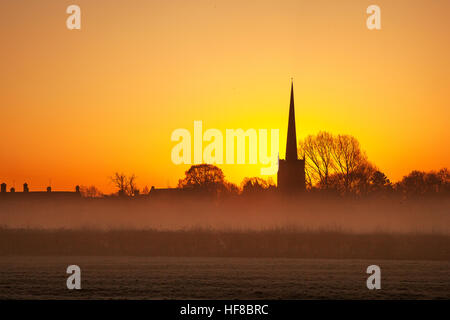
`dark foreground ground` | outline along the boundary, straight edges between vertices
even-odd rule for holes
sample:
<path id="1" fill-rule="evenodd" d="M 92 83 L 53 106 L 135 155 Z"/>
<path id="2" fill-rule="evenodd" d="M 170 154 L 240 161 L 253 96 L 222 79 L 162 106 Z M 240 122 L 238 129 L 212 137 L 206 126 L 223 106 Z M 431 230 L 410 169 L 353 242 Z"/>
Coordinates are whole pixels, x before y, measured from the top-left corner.
<path id="1" fill-rule="evenodd" d="M 64 257 L 23 257 L 0 257 L 0 299 L 450 299 L 450 265 L 449 261 L 370 260 L 255 258 L 199 258 L 151 257 L 82 257 L 78 256 Z M 66 267 L 76 263 L 81 269 L 81 290 L 66 290 Z M 381 267 L 381 290 L 367 290 L 366 285 L 366 267 L 373 264 Z"/>

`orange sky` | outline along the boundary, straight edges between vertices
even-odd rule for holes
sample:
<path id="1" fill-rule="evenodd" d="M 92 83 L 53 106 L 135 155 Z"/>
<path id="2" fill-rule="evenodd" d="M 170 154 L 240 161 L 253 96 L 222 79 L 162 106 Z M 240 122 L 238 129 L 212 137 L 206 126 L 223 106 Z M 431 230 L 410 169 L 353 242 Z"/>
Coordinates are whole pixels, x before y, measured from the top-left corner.
<path id="1" fill-rule="evenodd" d="M 125 0 L 91 1 L 13 0 L 0 2 L 0 129 L 0 180 L 19 188 L 26 180 L 32 190 L 43 189 L 51 182 L 54 189 L 72 190 L 76 184 L 97 186 L 107 192 L 114 190 L 108 179 L 115 171 L 137 174 L 139 186 L 174 186 L 188 167 L 171 163 L 171 149 L 176 143 L 169 140 L 172 130 L 185 127 L 193 133 L 193 120 L 202 120 L 204 129 L 280 128 L 280 155 L 284 156 L 289 99 L 290 77 L 294 78 L 298 138 L 324 130 L 334 133 L 347 133 L 357 137 L 371 160 L 395 182 L 413 169 L 430 170 L 450 165 L 449 131 L 450 105 L 450 34 L 450 1 L 383 1 L 327 1 L 167 0 L 163 1 Z M 226 178 L 234 182 L 259 174 L 261 167 L 253 165 L 223 165 Z M 77 3 L 82 9 L 82 31 L 70 31 L 65 27 L 67 5 Z M 366 27 L 366 9 L 371 3 L 381 6 L 382 31 L 369 31 Z"/>

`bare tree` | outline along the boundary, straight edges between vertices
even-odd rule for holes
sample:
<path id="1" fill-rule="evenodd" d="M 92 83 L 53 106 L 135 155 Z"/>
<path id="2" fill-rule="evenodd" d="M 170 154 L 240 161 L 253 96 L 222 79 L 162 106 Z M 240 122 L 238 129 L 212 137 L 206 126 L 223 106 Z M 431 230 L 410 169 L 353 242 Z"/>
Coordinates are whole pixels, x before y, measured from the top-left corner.
<path id="1" fill-rule="evenodd" d="M 306 176 L 307 184 L 319 183 L 326 188 L 328 187 L 328 180 L 334 166 L 333 155 L 332 157 L 334 144 L 333 136 L 329 133 L 325 132 L 320 132 L 315 136 L 309 135 L 304 141 L 299 142 L 300 155 L 305 158 Z"/>
<path id="2" fill-rule="evenodd" d="M 120 196 L 134 196 L 138 194 L 139 192 L 136 185 L 136 177 L 133 173 L 131 176 L 127 177 L 125 174 L 116 172 L 110 179 L 114 184 L 117 188 Z"/>
<path id="3" fill-rule="evenodd" d="M 127 187 L 127 178 L 125 174 L 116 172 L 110 179 L 118 189 L 119 195 L 126 195 Z"/>
<path id="4" fill-rule="evenodd" d="M 136 182 L 136 178 L 135 174 L 133 174 L 127 178 L 127 194 L 130 196 L 135 196 L 139 194 L 139 190 L 137 187 Z"/>
<path id="5" fill-rule="evenodd" d="M 339 135 L 335 136 L 326 132 L 320 132 L 314 136 L 310 135 L 303 141 L 299 141 L 299 153 L 305 160 L 305 173 L 306 183 L 311 187 L 314 185 L 321 189 L 332 189 L 341 194 L 349 193 L 360 194 L 367 194 L 369 191 L 370 179 L 376 170 L 374 166 L 368 161 L 365 153 L 361 150 L 359 142 L 353 136 L 347 135 Z"/>
<path id="6" fill-rule="evenodd" d="M 368 163 L 366 154 L 361 151 L 359 143 L 357 139 L 352 136 L 348 135 L 338 135 L 334 140 L 334 145 L 332 149 L 332 154 L 334 161 L 334 168 L 335 172 L 340 174 L 343 178 L 344 188 L 345 192 L 349 192 L 351 186 L 352 178 L 354 179 L 357 176 L 356 173 L 358 169 L 362 170 L 364 166 Z"/>

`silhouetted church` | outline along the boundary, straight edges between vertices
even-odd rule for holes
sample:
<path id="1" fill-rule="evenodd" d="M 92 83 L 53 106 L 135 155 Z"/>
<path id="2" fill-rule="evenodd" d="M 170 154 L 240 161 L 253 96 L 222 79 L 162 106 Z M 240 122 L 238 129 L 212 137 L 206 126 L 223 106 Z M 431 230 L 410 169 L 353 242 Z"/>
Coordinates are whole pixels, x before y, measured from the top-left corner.
<path id="1" fill-rule="evenodd" d="M 291 89 L 289 116 L 285 160 L 279 160 L 279 165 L 277 177 L 277 184 L 279 190 L 286 193 L 295 192 L 300 192 L 305 190 L 305 159 L 298 159 L 296 133 L 295 114 L 294 101 L 293 84 L 292 82 Z"/>

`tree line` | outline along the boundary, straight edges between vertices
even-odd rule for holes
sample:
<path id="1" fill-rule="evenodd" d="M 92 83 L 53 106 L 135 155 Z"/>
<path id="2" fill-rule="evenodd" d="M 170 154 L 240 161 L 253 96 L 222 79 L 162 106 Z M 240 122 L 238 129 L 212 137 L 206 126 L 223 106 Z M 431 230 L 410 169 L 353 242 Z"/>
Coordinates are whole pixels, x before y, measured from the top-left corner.
<path id="1" fill-rule="evenodd" d="M 299 156 L 305 159 L 305 166 L 306 182 L 310 190 L 333 192 L 340 195 L 350 195 L 363 196 L 373 194 L 389 194 L 396 193 L 406 197 L 423 196 L 437 194 L 450 194 L 450 172 L 446 167 L 438 171 L 431 171 L 427 172 L 414 170 L 397 182 L 393 183 L 382 171 L 369 161 L 365 152 L 356 138 L 350 135 L 333 135 L 327 132 L 320 132 L 316 135 L 311 135 L 299 142 Z"/>
<path id="2" fill-rule="evenodd" d="M 305 176 L 308 193 L 329 193 L 344 196 L 390 195 L 394 194 L 409 198 L 434 195 L 450 195 L 450 171 L 446 168 L 436 171 L 427 172 L 414 170 L 397 182 L 393 183 L 389 178 L 370 161 L 356 138 L 350 135 L 336 135 L 326 132 L 320 132 L 315 135 L 310 135 L 299 141 L 298 152 L 299 157 L 305 160 Z M 275 184 L 271 178 L 265 180 L 259 177 L 245 177 L 239 186 L 226 180 L 223 171 L 215 165 L 207 164 L 192 165 L 185 173 L 184 177 L 178 181 L 177 188 L 222 196 L 229 195 L 250 195 L 276 190 Z M 116 172 L 110 179 L 116 188 L 118 195 L 132 197 L 149 193 L 150 189 L 146 186 L 141 190 L 137 187 L 135 174 L 127 175 Z M 85 197 L 99 197 L 103 194 L 94 186 L 86 187 L 81 186 L 81 192 Z"/>

